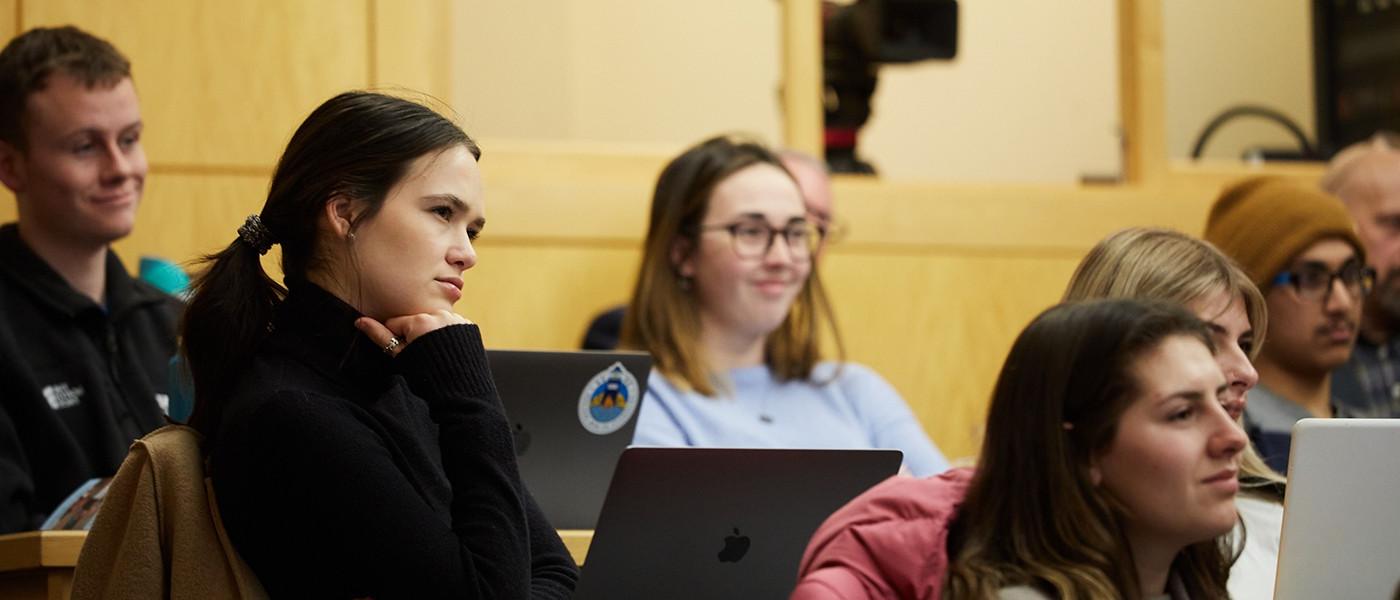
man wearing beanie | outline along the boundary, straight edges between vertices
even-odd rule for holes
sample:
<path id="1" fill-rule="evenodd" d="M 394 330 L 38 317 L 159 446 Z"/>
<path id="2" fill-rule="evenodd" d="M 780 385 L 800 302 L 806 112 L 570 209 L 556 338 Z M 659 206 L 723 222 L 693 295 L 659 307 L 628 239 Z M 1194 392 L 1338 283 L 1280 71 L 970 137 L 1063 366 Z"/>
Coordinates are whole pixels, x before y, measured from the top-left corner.
<path id="1" fill-rule="evenodd" d="M 1375 280 L 1374 272 L 1365 263 L 1365 252 L 1348 214 L 1339 201 L 1317 189 L 1274 178 L 1254 178 L 1232 185 L 1216 200 L 1208 219 L 1205 238 L 1237 261 L 1265 295 L 1270 320 L 1266 340 L 1256 364 L 1261 383 L 1250 393 L 1244 416 L 1246 430 L 1262 457 L 1277 471 L 1286 472 L 1292 425 L 1300 418 L 1354 416 L 1332 396 L 1331 372 L 1348 361 L 1357 335 L 1363 299 Z"/>
<path id="2" fill-rule="evenodd" d="M 1322 182 L 1324 190 L 1339 197 L 1356 223 L 1359 236 L 1366 248 L 1368 261 L 1378 274 L 1378 283 L 1365 300 L 1359 336 L 1350 361 L 1333 373 L 1333 391 L 1339 402 L 1354 403 L 1347 406 L 1354 412 L 1377 418 L 1400 417 L 1400 152 L 1383 136 L 1352 145 L 1335 156 Z"/>

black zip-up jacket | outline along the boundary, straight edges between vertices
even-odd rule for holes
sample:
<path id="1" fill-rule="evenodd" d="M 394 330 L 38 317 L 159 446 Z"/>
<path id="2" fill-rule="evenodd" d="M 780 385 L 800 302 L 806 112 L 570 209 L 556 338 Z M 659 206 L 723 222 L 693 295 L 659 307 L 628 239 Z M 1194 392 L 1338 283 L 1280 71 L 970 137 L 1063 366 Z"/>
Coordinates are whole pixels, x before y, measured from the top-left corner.
<path id="1" fill-rule="evenodd" d="M 0 227 L 0 533 L 34 529 L 68 494 L 89 478 L 114 475 L 133 440 L 164 424 L 161 401 L 166 398 L 169 360 L 175 354 L 180 301 L 129 275 L 116 255 L 108 250 L 106 268 L 105 307 L 78 293 L 21 240 L 15 223 Z"/>
<path id="2" fill-rule="evenodd" d="M 228 401 L 216 435 L 208 439 L 210 470 L 222 519 L 231 540 L 272 597 L 305 598 L 568 598 L 577 577 L 577 567 L 519 478 L 510 430 L 494 386 L 477 326 L 451 325 L 415 339 L 391 359 L 353 326 L 357 311 L 312 283 L 291 282 L 291 292 L 278 308 L 272 331 Z"/>

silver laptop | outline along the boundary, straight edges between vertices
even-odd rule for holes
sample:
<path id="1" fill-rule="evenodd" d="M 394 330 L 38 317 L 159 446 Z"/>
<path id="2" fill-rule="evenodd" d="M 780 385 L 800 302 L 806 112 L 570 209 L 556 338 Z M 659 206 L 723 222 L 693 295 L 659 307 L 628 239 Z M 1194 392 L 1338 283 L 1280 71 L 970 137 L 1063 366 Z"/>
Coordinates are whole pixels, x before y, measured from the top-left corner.
<path id="1" fill-rule="evenodd" d="M 1280 599 L 1390 599 L 1400 594 L 1400 419 L 1302 419 L 1293 428 L 1280 552 L 1274 597 Z"/>
<path id="2" fill-rule="evenodd" d="M 618 465 L 581 574 L 576 598 L 759 599 L 786 599 L 794 587 L 800 559 L 813 532 L 829 515 L 859 494 L 897 472 L 903 457 L 899 450 L 819 450 L 635 447 L 627 449 Z"/>
<path id="3" fill-rule="evenodd" d="M 618 457 L 632 440 L 636 418 L 652 363 L 650 354 L 633 352 L 560 352 L 487 350 L 492 374 L 514 434 L 518 465 L 522 479 L 553 527 L 560 529 L 594 529 Z"/>

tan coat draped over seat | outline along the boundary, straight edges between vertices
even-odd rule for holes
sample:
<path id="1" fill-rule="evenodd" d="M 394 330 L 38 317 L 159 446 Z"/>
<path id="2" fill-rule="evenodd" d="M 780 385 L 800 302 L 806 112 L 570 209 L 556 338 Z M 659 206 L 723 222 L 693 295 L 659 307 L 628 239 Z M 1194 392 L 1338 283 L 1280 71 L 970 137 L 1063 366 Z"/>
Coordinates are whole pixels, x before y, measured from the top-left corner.
<path id="1" fill-rule="evenodd" d="M 233 598 L 256 599 L 268 597 L 256 577 L 232 547 L 223 528 L 200 450 L 201 435 L 184 425 L 167 425 L 134 442 L 114 479 L 80 555 L 76 569 L 71 597 L 75 600 L 94 598 Z"/>

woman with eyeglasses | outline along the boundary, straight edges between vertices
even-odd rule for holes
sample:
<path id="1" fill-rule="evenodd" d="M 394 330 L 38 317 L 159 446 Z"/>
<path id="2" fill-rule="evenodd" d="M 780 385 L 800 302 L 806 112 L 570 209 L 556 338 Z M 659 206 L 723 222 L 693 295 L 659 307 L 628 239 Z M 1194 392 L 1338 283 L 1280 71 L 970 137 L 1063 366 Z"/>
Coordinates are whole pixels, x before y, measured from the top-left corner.
<path id="1" fill-rule="evenodd" d="M 656 364 L 638 417 L 635 444 L 666 446 L 829 448 L 897 448 L 904 452 L 904 467 L 916 476 L 941 472 L 949 466 L 898 393 L 876 373 L 856 363 L 820 361 L 818 331 L 832 327 L 831 311 L 812 258 L 821 241 L 819 231 L 809 219 L 797 183 L 772 152 L 760 144 L 731 137 L 715 137 L 693 147 L 669 163 L 660 176 L 655 189 L 640 272 L 623 325 L 623 345 L 652 353 Z"/>
<path id="2" fill-rule="evenodd" d="M 1204 238 L 1237 261 L 1264 295 L 1269 315 L 1269 340 L 1254 363 L 1261 377 L 1243 416 L 1246 429 L 1263 459 L 1279 473 L 1287 470 L 1292 426 L 1301 418 L 1354 416 L 1332 390 L 1331 373 L 1348 361 L 1358 333 L 1363 301 L 1376 276 L 1366 265 L 1365 251 L 1350 216 L 1338 199 L 1313 187 L 1279 178 L 1258 177 L 1245 180 L 1226 188 L 1211 208 Z"/>

